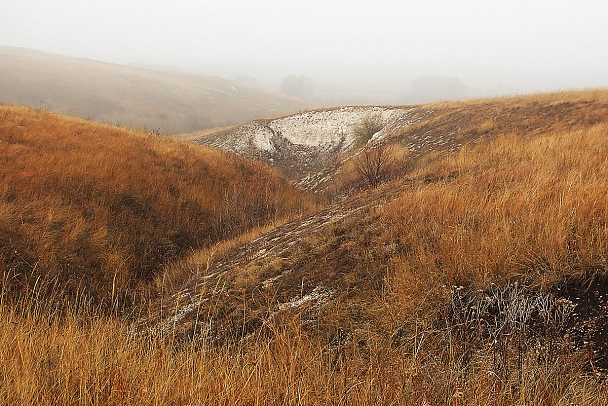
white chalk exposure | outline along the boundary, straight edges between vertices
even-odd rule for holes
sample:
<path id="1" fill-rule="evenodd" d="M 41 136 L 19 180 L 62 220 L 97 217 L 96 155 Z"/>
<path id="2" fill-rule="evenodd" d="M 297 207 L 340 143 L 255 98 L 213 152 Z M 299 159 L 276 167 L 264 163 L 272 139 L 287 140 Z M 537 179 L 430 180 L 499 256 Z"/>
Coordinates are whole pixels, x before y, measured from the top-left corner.
<path id="1" fill-rule="evenodd" d="M 373 139 L 379 139 L 395 128 L 407 123 L 409 109 L 373 106 L 371 107 L 344 107 L 336 109 L 309 111 L 268 121 L 264 120 L 257 120 L 236 128 L 229 136 L 215 142 L 211 145 L 240 154 L 246 154 L 251 145 L 262 151 L 272 152 L 275 150 L 272 140 L 273 136 L 279 136 L 296 145 L 301 145 L 309 147 L 319 147 L 336 145 L 344 141 L 345 148 L 351 147 L 354 140 L 353 135 L 353 127 L 368 115 L 378 116 L 386 126 L 375 135 Z"/>

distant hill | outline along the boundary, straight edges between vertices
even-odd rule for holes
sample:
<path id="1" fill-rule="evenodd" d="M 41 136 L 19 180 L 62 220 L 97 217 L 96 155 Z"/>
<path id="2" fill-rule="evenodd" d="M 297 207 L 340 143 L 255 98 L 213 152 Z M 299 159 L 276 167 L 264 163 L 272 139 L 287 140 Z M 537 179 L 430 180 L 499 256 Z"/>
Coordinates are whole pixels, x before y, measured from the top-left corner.
<path id="1" fill-rule="evenodd" d="M 0 102 L 53 110 L 61 113 L 108 123 L 171 134 L 185 133 L 210 128 L 238 124 L 260 117 L 274 116 L 302 110 L 308 106 L 304 101 L 237 82 L 230 81 L 219 77 L 175 71 L 164 71 L 132 67 L 46 53 L 20 48 L 0 46 Z"/>

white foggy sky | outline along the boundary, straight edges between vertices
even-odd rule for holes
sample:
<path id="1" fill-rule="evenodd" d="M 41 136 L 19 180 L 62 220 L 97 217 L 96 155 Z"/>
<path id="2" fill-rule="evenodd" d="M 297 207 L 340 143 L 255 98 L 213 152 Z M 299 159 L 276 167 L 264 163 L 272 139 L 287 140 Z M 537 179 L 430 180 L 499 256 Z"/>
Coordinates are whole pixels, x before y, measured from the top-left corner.
<path id="1" fill-rule="evenodd" d="M 575 69 L 608 69 L 608 3 L 604 0 L 512 0 L 508 1 L 482 0 L 369 1 L 319 0 L 200 1 L 190 0 L 85 0 L 79 1 L 3 0 L 0 15 L 0 44 L 119 63 L 143 63 L 186 67 L 207 66 L 239 67 L 243 74 L 258 69 L 278 69 L 284 72 L 305 73 L 307 67 L 363 69 L 409 66 L 424 67 L 490 67 L 544 70 Z"/>
<path id="2" fill-rule="evenodd" d="M 351 61 L 355 63 L 363 57 L 375 59 L 378 63 L 389 64 L 393 61 L 426 65 L 444 64 L 530 67 L 551 65 L 608 68 L 608 2 L 598 0 L 546 1 L 441 0 L 427 1 L 331 1 L 262 0 L 258 1 L 131 0 L 41 1 L 5 1 L 0 14 L 0 43 L 115 62 L 139 61 L 148 63 L 187 64 L 209 61 L 244 63 L 331 63 Z"/>

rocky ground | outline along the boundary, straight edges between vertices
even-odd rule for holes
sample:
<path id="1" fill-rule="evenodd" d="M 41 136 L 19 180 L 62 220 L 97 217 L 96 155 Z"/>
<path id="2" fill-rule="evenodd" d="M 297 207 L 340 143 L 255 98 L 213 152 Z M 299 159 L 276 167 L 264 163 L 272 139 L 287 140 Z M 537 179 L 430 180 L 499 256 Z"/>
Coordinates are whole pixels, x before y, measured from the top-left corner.
<path id="1" fill-rule="evenodd" d="M 404 128 L 417 122 L 425 116 L 426 110 L 417 107 L 350 106 L 323 110 L 313 110 L 275 119 L 266 119 L 256 120 L 241 126 L 209 135 L 194 138 L 193 141 L 243 156 L 264 160 L 298 182 L 303 188 L 319 190 L 319 185 L 327 185 L 336 169 L 334 164 L 340 157 L 354 148 L 353 127 L 367 116 L 377 117 L 385 127 L 373 136 L 373 141 L 382 139 L 395 130 Z"/>

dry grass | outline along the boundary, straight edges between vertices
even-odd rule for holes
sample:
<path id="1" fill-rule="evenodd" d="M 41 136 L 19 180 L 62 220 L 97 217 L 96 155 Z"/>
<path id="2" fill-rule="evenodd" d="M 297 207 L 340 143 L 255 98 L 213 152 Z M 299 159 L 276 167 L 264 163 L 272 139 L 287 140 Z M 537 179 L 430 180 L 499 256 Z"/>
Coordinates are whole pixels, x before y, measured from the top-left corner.
<path id="1" fill-rule="evenodd" d="M 84 308 L 58 320 L 49 308 L 19 316 L 4 306 L 0 315 L 0 403 L 15 405 L 49 404 L 124 405 L 206 404 L 213 405 L 343 405 L 384 404 L 407 405 L 415 404 L 446 405 L 482 404 L 489 405 L 541 404 L 546 405 L 603 405 L 607 399 L 604 386 L 595 380 L 582 377 L 576 373 L 580 359 L 573 357 L 548 365 L 529 364 L 518 382 L 504 382 L 484 368 L 464 372 L 457 359 L 447 364 L 430 351 L 425 341 L 416 342 L 416 352 L 410 353 L 381 340 L 369 340 L 364 347 L 349 340 L 327 344 L 310 339 L 300 327 L 298 318 L 282 320 L 268 327 L 271 337 L 228 348 L 211 347 L 199 342 L 177 346 L 171 341 L 136 335 L 115 318 L 97 317 Z"/>
<path id="2" fill-rule="evenodd" d="M 408 191 L 384 209 L 383 222 L 395 225 L 390 228 L 391 238 L 405 248 L 398 260 L 407 265 L 408 273 L 417 274 L 421 272 L 437 281 L 448 285 L 471 284 L 481 287 L 522 274 L 542 278 L 543 283 L 551 283 L 565 274 L 583 273 L 595 269 L 605 269 L 608 250 L 608 164 L 605 158 L 608 151 L 608 126 L 601 124 L 590 128 L 538 136 L 530 139 L 516 135 L 509 135 L 495 141 L 480 144 L 473 148 L 464 148 L 457 154 L 421 170 L 413 175 L 421 179 L 435 180 Z"/>
<path id="3" fill-rule="evenodd" d="M 0 271 L 13 281 L 12 288 L 19 290 L 37 283 L 39 277 L 50 283 L 58 283 L 65 292 L 74 295 L 84 292 L 114 303 L 117 296 L 155 277 L 167 263 L 180 257 L 190 250 L 206 246 L 312 207 L 312 200 L 291 186 L 288 181 L 263 166 L 210 149 L 182 143 L 166 138 L 54 115 L 46 112 L 0 105 L 0 176 L 3 180 L 0 191 Z"/>
<path id="4" fill-rule="evenodd" d="M 216 127 L 223 127 L 243 123 L 253 119 L 298 111 L 308 107 L 307 102 L 281 94 L 214 76 L 189 73 L 177 70 L 154 70 L 106 63 L 39 52 L 20 48 L 0 47 L 0 100 L 7 103 L 47 109 L 74 116 L 151 131 L 173 134 L 179 134 Z"/>
<path id="5" fill-rule="evenodd" d="M 34 299 L 37 289 L 32 289 L 23 306 L 0 305 L 0 404 L 93 404 L 344 405 L 348 404 L 441 405 L 599 405 L 608 402 L 607 386 L 601 378 L 583 373 L 589 360 L 585 351 L 571 351 L 565 338 L 555 330 L 536 333 L 518 316 L 526 304 L 545 299 L 551 306 L 551 290 L 567 276 L 582 276 L 591 271 L 605 275 L 608 250 L 608 162 L 608 124 L 604 121 L 565 125 L 557 119 L 555 128 L 536 127 L 530 132 L 514 130 L 442 158 L 436 156 L 410 173 L 408 180 L 398 180 L 355 198 L 373 205 L 301 239 L 291 254 L 267 266 L 290 270 L 289 278 L 267 294 L 267 313 L 272 313 L 277 301 L 308 292 L 321 282 L 335 293 L 323 308 L 301 307 L 289 312 L 276 312 L 242 340 L 215 347 L 203 338 L 183 342 L 170 333 L 166 338 L 132 331 L 128 324 L 101 314 L 82 296 L 62 314 Z M 216 308 L 230 291 L 235 308 L 213 311 L 218 318 L 239 315 L 245 325 L 249 305 L 262 289 L 235 277 L 241 289 L 225 290 L 216 299 Z M 505 322 L 487 333 L 462 327 L 487 328 L 479 319 L 472 319 L 469 299 L 499 301 L 511 319 L 499 315 L 487 320 Z M 231 254 L 229 242 L 193 255 L 190 261 L 177 265 L 170 283 L 177 286 L 181 275 L 204 267 L 211 257 Z M 501 119 L 479 118 L 483 131 L 497 131 Z M 398 189 L 397 197 L 384 204 L 379 197 Z M 540 108 L 544 108 L 544 96 L 538 96 Z"/>
<path id="6" fill-rule="evenodd" d="M 393 140 L 405 145 L 418 144 L 427 137 L 432 141 L 442 140 L 440 144 L 429 144 L 416 150 L 417 154 L 449 150 L 454 151 L 463 145 L 475 142 L 481 138 L 518 133 L 530 135 L 551 132 L 561 132 L 602 123 L 608 113 L 608 92 L 604 90 L 587 90 L 589 91 L 555 93 L 526 96 L 435 103 L 415 106 L 423 112 L 425 119 L 396 131 L 392 135 Z"/>
<path id="7" fill-rule="evenodd" d="M 155 284 L 158 291 L 170 292 L 174 291 L 191 278 L 206 273 L 211 263 L 217 259 L 229 255 L 231 251 L 253 240 L 286 222 L 290 218 L 284 217 L 264 226 L 256 227 L 235 237 L 221 241 L 211 246 L 196 250 L 181 260 L 170 263 L 155 279 Z"/>

